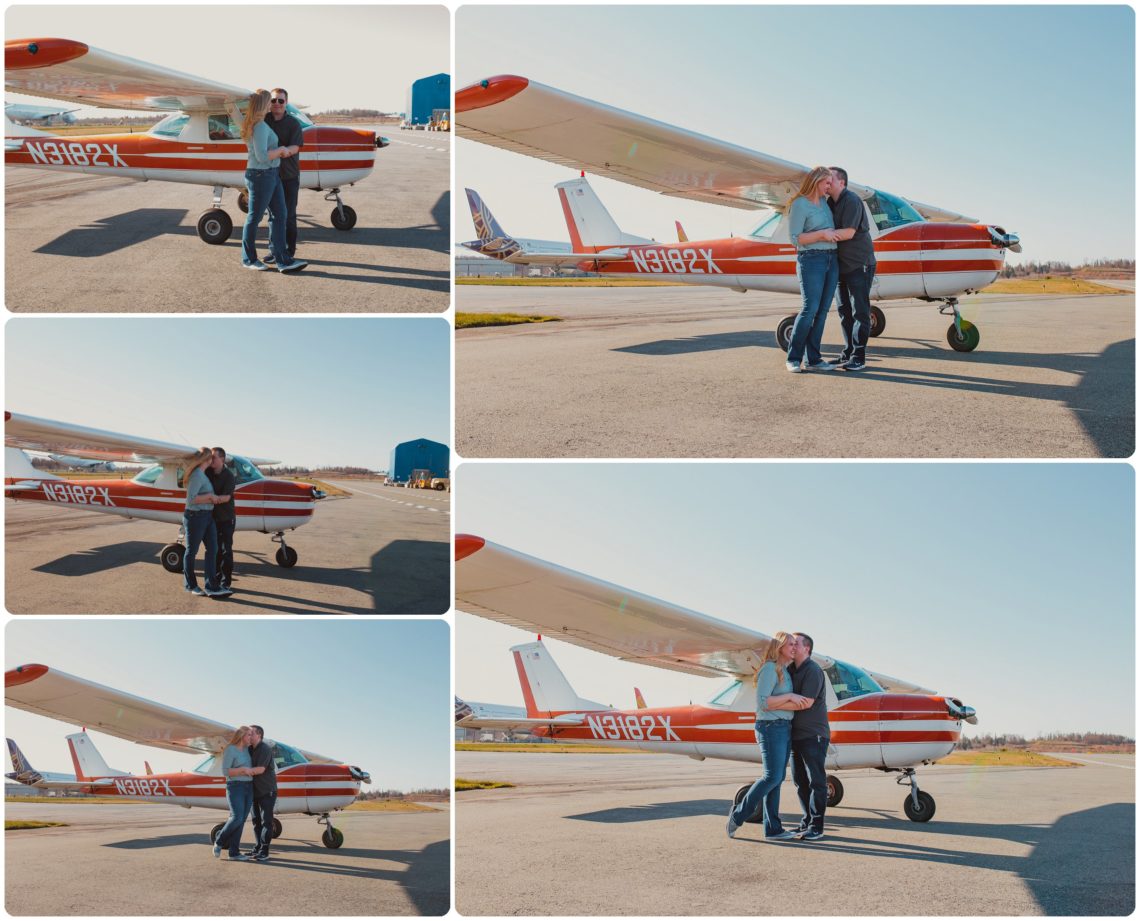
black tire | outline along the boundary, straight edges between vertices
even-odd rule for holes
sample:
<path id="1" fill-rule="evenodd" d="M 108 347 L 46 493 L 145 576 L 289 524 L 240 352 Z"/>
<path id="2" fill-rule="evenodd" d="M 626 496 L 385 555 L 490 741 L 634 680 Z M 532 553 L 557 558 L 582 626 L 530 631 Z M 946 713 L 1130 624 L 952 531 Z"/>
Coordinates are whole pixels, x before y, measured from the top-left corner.
<path id="1" fill-rule="evenodd" d="M 275 839 L 280 837 L 283 830 L 281 822 L 278 818 L 274 817 L 273 819 L 272 832 L 272 838 Z"/>
<path id="2" fill-rule="evenodd" d="M 200 238 L 208 244 L 215 245 L 223 244 L 230 238 L 233 228 L 233 223 L 228 213 L 221 209 L 213 208 L 201 213 L 197 223 L 197 231 Z"/>
<path id="3" fill-rule="evenodd" d="M 275 556 L 277 564 L 283 568 L 291 568 L 296 565 L 298 558 L 297 552 L 291 547 L 284 546 L 278 549 Z"/>
<path id="4" fill-rule="evenodd" d="M 185 547 L 180 544 L 168 544 L 161 549 L 160 553 L 160 557 L 163 567 L 167 572 L 174 573 L 183 573 L 183 563 L 185 552 Z"/>
<path id="5" fill-rule="evenodd" d="M 980 341 L 980 333 L 975 325 L 962 318 L 960 321 L 961 333 L 953 323 L 948 329 L 947 341 L 954 350 L 960 352 L 970 352 L 977 348 Z"/>
<path id="6" fill-rule="evenodd" d="M 793 328 L 796 317 L 790 316 L 781 320 L 776 331 L 776 338 L 777 344 L 782 351 L 787 352 L 789 347 Z"/>
<path id="7" fill-rule="evenodd" d="M 225 823 L 219 823 L 212 827 L 209 836 L 211 845 L 216 844 L 216 840 Z"/>
<path id="8" fill-rule="evenodd" d="M 239 194 L 237 201 L 238 206 L 240 211 L 247 214 L 249 209 L 248 202 L 248 191 L 243 190 Z"/>
<path id="9" fill-rule="evenodd" d="M 357 216 L 355 210 L 346 205 L 342 205 L 341 208 L 334 208 L 331 214 L 331 222 L 334 228 L 343 231 L 351 230 L 355 225 L 357 221 Z"/>
<path id="10" fill-rule="evenodd" d="M 740 787 L 736 792 L 734 799 L 734 806 L 739 805 L 753 785 L 751 782 Z M 762 823 L 763 819 L 762 809 L 746 820 L 748 823 L 757 824 Z"/>
<path id="11" fill-rule="evenodd" d="M 340 848 L 344 841 L 344 834 L 338 829 L 329 827 L 322 833 L 322 842 L 327 848 L 334 849 Z"/>
<path id="12" fill-rule="evenodd" d="M 434 490 L 438 491 L 442 491 L 445 489 L 445 485 L 441 483 L 439 483 L 432 487 Z"/>
<path id="13" fill-rule="evenodd" d="M 885 330 L 886 324 L 886 320 L 884 312 L 877 305 L 870 305 L 871 319 L 869 336 L 873 338 L 881 336 Z"/>
<path id="14" fill-rule="evenodd" d="M 927 793 L 920 791 L 917 796 L 920 805 L 916 808 L 910 795 L 904 799 L 904 812 L 911 821 L 918 822 L 927 822 L 935 815 L 935 802 L 932 796 Z"/>
<path id="15" fill-rule="evenodd" d="M 842 801 L 844 793 L 844 789 L 843 785 L 838 777 L 829 774 L 827 777 L 827 805 L 829 808 L 837 805 Z"/>

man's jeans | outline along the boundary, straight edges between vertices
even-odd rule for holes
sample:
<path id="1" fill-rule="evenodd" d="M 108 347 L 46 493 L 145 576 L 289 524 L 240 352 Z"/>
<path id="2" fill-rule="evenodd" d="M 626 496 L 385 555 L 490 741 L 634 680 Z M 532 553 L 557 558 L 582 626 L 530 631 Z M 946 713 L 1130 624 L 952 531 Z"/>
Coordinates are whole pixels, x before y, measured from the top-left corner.
<path id="1" fill-rule="evenodd" d="M 300 184 L 300 178 L 280 178 L 283 194 L 284 205 L 286 214 L 285 233 L 285 242 L 287 257 L 292 260 L 296 251 L 298 234 L 297 227 L 297 207 Z"/>
<path id="2" fill-rule="evenodd" d="M 822 361 L 821 345 L 826 319 L 835 291 L 838 280 L 838 260 L 835 250 L 805 250 L 797 253 L 797 274 L 802 296 L 802 307 L 794 322 L 787 358 L 789 362 L 799 364 L 806 355 L 809 364 L 816 364 Z"/>
<path id="3" fill-rule="evenodd" d="M 279 265 L 286 264 L 285 225 L 285 209 L 284 196 L 277 169 L 246 169 L 245 178 L 248 195 L 248 210 L 242 234 L 243 264 L 248 265 L 257 261 L 256 236 L 261 218 L 268 208 L 269 214 L 269 251 Z"/>
<path id="4" fill-rule="evenodd" d="M 826 757 L 830 738 L 816 735 L 807 738 L 793 739 L 791 743 L 793 778 L 803 812 L 802 827 L 810 826 L 812 830 L 822 832 L 827 801 Z"/>
<path id="5" fill-rule="evenodd" d="M 253 801 L 253 809 L 254 853 L 267 857 L 273 835 L 273 816 L 277 795 L 276 791 L 255 797 Z"/>
<path id="6" fill-rule="evenodd" d="M 222 521 L 215 520 L 214 524 L 216 532 L 218 549 L 217 554 L 217 576 L 216 583 L 230 585 L 232 581 L 233 565 L 233 537 L 236 525 L 236 520 Z"/>
<path id="7" fill-rule="evenodd" d="M 217 539 L 211 509 L 200 511 L 185 511 L 183 518 L 184 537 L 186 546 L 183 563 L 184 579 L 184 586 L 188 591 L 198 587 L 194 569 L 198 548 L 204 541 L 205 547 L 204 569 L 205 587 L 207 591 L 217 590 L 218 586 L 216 578 L 217 562 Z"/>
<path id="8" fill-rule="evenodd" d="M 252 803 L 252 782 L 228 780 L 226 784 L 226 796 L 231 814 L 215 840 L 215 845 L 228 850 L 229 857 L 237 856 L 240 852 L 240 841 L 245 822 L 249 814 Z"/>
<path id="9" fill-rule="evenodd" d="M 866 350 L 871 328 L 871 313 L 870 294 L 877 264 L 872 263 L 839 276 L 837 309 L 841 322 L 845 343 L 842 355 L 844 359 L 855 359 L 864 363 Z"/>
<path id="10" fill-rule="evenodd" d="M 764 836 L 770 837 L 784 831 L 779 816 L 780 788 L 785 776 L 789 752 L 791 721 L 782 719 L 756 721 L 756 736 L 763 758 L 763 774 L 756 780 L 743 799 L 734 809 L 732 815 L 737 825 L 741 825 L 763 809 Z"/>

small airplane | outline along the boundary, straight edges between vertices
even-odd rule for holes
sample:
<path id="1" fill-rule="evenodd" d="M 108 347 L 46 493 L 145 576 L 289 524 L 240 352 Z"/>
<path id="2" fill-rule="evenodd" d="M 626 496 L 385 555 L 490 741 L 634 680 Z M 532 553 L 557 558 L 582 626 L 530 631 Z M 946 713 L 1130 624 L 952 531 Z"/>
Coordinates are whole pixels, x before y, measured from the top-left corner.
<path id="1" fill-rule="evenodd" d="M 578 267 L 612 277 L 667 276 L 673 282 L 724 287 L 741 292 L 752 290 L 798 293 L 795 253 L 782 212 L 808 168 L 628 112 L 516 76 L 502 74 L 465 87 L 456 93 L 456 129 L 459 136 L 583 171 L 581 179 L 556 185 L 567 222 L 572 250 L 590 254 Z M 954 316 L 946 340 L 955 351 L 972 352 L 980 342 L 978 327 L 960 316 L 959 298 L 990 285 L 1000 274 L 1007 250 L 1022 251 L 1018 235 L 952 211 L 915 202 L 853 182 L 848 187 L 863 200 L 870 223 L 878 266 L 871 299 L 915 298 L 940 304 L 940 313 Z M 699 241 L 681 240 L 677 245 L 652 243 L 623 233 L 583 178 L 588 172 L 678 198 L 744 209 L 773 209 L 745 236 Z M 777 343 L 786 350 L 795 318 L 784 318 L 777 328 Z M 885 314 L 874 306 L 871 335 L 880 335 L 885 328 Z"/>
<path id="2" fill-rule="evenodd" d="M 20 94 L 64 100 L 110 109 L 166 112 L 170 113 L 145 133 L 53 135 L 6 120 L 5 163 L 47 169 L 212 186 L 213 203 L 197 220 L 198 237 L 208 244 L 222 244 L 230 238 L 234 220 L 221 208 L 223 188 L 241 188 L 237 204 L 243 212 L 248 210 L 244 176 L 248 151 L 240 136 L 241 118 L 250 90 L 192 76 L 91 47 L 81 42 L 57 37 L 6 41 L 6 89 Z M 299 158 L 301 188 L 327 192 L 324 200 L 335 203 L 330 222 L 338 230 L 349 231 L 356 225 L 356 212 L 341 201 L 341 188 L 355 184 L 372 173 L 377 148 L 388 147 L 388 140 L 369 130 L 317 125 L 291 102 L 286 110 L 302 124 L 304 143 Z"/>
<path id="3" fill-rule="evenodd" d="M 81 458 L 69 455 L 57 454 L 52 453 L 48 455 L 55 463 L 76 470 L 84 470 L 90 472 L 113 472 L 120 469 L 114 462 Z"/>
<path id="4" fill-rule="evenodd" d="M 221 772 L 221 755 L 236 728 L 92 682 L 40 664 L 26 664 L 5 672 L 5 704 L 16 708 L 77 726 L 90 727 L 112 736 L 156 748 L 207 756 L 193 771 L 152 774 L 133 774 L 109 768 L 85 730 L 66 736 L 75 771 L 73 779 L 35 772 L 13 740 L 8 741 L 14 771 L 7 778 L 45 791 L 78 792 L 119 799 L 211 809 L 228 810 L 224 778 Z M 371 783 L 370 775 L 361 768 L 277 742 L 272 742 L 278 787 L 273 838 L 282 834 L 276 814 L 303 814 L 317 817 L 318 825 L 326 825 L 321 841 L 327 848 L 339 848 L 345 839 L 342 831 L 331 824 L 330 814 L 353 803 L 364 783 Z M 223 825 L 221 821 L 210 830 L 211 845 Z"/>
<path id="5" fill-rule="evenodd" d="M 185 501 L 184 473 L 186 461 L 198 452 L 193 446 L 168 443 L 40 418 L 5 412 L 5 498 L 46 502 L 129 518 L 138 518 L 180 525 L 177 539 L 160 550 L 162 565 L 170 573 L 181 573 L 185 547 L 181 524 Z M 236 530 L 272 534 L 272 541 L 280 545 L 274 558 L 279 566 L 291 569 L 298 561 L 297 551 L 285 543 L 284 532 L 307 524 L 324 492 L 306 483 L 264 477 L 257 465 L 276 461 L 231 455 L 226 458 L 237 482 L 235 493 Z M 131 480 L 82 478 L 70 480 L 35 468 L 25 450 L 44 452 L 61 451 L 98 461 L 149 465 Z"/>
<path id="6" fill-rule="evenodd" d="M 80 109 L 61 109 L 57 107 L 25 105 L 10 103 L 5 103 L 5 116 L 10 122 L 40 127 L 48 127 L 56 125 L 70 125 L 75 123 L 74 113 Z"/>
<path id="7" fill-rule="evenodd" d="M 573 571 L 468 534 L 455 535 L 456 609 L 523 629 L 540 630 L 540 640 L 511 648 L 525 703 L 525 720 L 490 705 L 465 709 L 457 697 L 456 726 L 524 730 L 563 742 L 578 742 L 683 755 L 699 761 L 709 758 L 748 762 L 763 760 L 754 739 L 755 675 L 773 638 Z M 955 698 L 815 652 L 813 658 L 825 672 L 831 740 L 827 757 L 828 771 L 867 768 L 898 774 L 897 783 L 911 786 L 902 806 L 909 820 L 927 822 L 935 813 L 935 799 L 918 786 L 914 767 L 944 758 L 957 746 L 963 722 L 977 723 L 976 711 Z M 695 675 L 728 678 L 732 682 L 704 705 L 644 707 L 622 710 L 580 697 L 550 656 L 541 634 L 627 661 Z M 837 805 L 844 795 L 840 778 L 828 774 L 828 805 Z M 738 804 L 752 785 L 750 781 L 735 791 Z"/>

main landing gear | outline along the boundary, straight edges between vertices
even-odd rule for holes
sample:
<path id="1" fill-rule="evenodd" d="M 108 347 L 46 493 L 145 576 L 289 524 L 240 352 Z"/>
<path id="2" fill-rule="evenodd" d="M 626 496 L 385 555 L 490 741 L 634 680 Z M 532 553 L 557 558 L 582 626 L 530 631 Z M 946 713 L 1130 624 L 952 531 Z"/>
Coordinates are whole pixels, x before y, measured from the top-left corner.
<path id="1" fill-rule="evenodd" d="M 778 325 L 776 333 L 777 344 L 781 350 L 786 352 L 789 346 L 796 316 L 794 315 L 782 319 Z M 884 312 L 876 305 L 871 305 L 871 326 L 869 334 L 872 338 L 881 336 L 885 329 L 886 321 Z"/>
<path id="2" fill-rule="evenodd" d="M 211 207 L 200 214 L 197 225 L 197 232 L 202 241 L 212 245 L 220 245 L 229 240 L 233 230 L 233 221 L 226 211 L 221 208 L 223 186 L 214 186 Z M 339 231 L 350 231 L 357 224 L 357 214 L 353 208 L 343 203 L 339 187 L 328 191 L 324 197 L 327 202 L 336 202 L 330 216 L 331 225 Z M 242 213 L 248 213 L 248 192 L 243 190 L 239 194 L 237 200 L 238 207 Z"/>
<path id="3" fill-rule="evenodd" d="M 163 567 L 167 572 L 178 574 L 183 572 L 184 557 L 186 551 L 185 544 L 184 529 L 180 528 L 178 535 L 175 541 L 163 547 L 160 553 L 160 559 Z M 287 569 L 295 566 L 299 558 L 297 551 L 285 543 L 284 532 L 278 531 L 272 535 L 271 540 L 281 545 L 275 555 L 275 560 L 278 565 Z"/>
<path id="4" fill-rule="evenodd" d="M 210 844 L 215 844 L 218 835 L 226 823 L 222 822 L 213 826 L 209 834 Z M 280 821 L 277 817 L 273 817 L 272 838 L 276 839 L 280 837 L 283 829 Z"/>
<path id="5" fill-rule="evenodd" d="M 953 321 L 947 332 L 947 343 L 957 352 L 970 352 L 977 348 L 980 341 L 980 333 L 975 325 L 961 317 L 956 296 L 942 299 L 943 303 L 939 308 L 939 312 L 944 315 L 953 314 Z"/>

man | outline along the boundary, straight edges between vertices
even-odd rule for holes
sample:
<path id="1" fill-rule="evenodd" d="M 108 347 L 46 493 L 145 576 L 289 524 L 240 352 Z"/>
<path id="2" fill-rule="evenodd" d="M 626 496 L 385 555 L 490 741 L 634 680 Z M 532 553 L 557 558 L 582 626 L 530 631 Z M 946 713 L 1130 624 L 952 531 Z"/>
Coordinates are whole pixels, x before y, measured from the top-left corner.
<path id="1" fill-rule="evenodd" d="M 226 453 L 222 447 L 214 447 L 207 475 L 216 495 L 230 497 L 228 501 L 213 505 L 213 519 L 217 535 L 218 549 L 216 560 L 217 571 L 215 582 L 228 592 L 232 593 L 233 555 L 233 537 L 236 526 L 236 514 L 234 496 L 236 481 L 234 474 L 225 464 Z"/>
<path id="2" fill-rule="evenodd" d="M 248 854 L 250 859 L 257 861 L 267 861 L 269 857 L 269 849 L 273 834 L 273 816 L 277 794 L 277 786 L 273 753 L 273 747 L 265 742 L 263 728 L 257 725 L 251 725 L 254 739 L 249 751 L 253 767 L 264 767 L 264 772 L 253 775 L 253 805 L 252 809 L 254 838 L 254 850 Z"/>
<path id="3" fill-rule="evenodd" d="M 833 165 L 829 202 L 837 235 L 837 250 L 839 266 L 838 308 L 845 344 L 844 349 L 834 365 L 838 369 L 852 372 L 865 371 L 865 354 L 871 326 L 870 292 L 876 269 L 876 262 L 866 210 L 861 200 L 847 188 L 847 171 Z"/>
<path id="4" fill-rule="evenodd" d="M 280 158 L 278 172 L 283 189 L 286 206 L 286 245 L 287 265 L 293 262 L 297 243 L 297 206 L 300 184 L 300 173 L 299 152 L 303 145 L 303 130 L 300 121 L 286 111 L 288 93 L 281 87 L 271 90 L 270 111 L 264 122 L 276 135 L 279 146 L 288 148 L 289 156 Z M 265 258 L 264 262 L 272 262 L 272 258 Z"/>
<path id="5" fill-rule="evenodd" d="M 793 663 L 789 668 L 792 678 L 793 692 L 805 698 L 804 708 L 795 710 L 792 721 L 791 737 L 793 778 L 803 811 L 803 819 L 795 834 L 800 840 L 813 841 L 822 838 L 824 833 L 824 817 L 827 801 L 826 759 L 830 738 L 826 699 L 826 677 L 821 667 L 810 658 L 814 647 L 812 637 L 797 632 Z"/>

